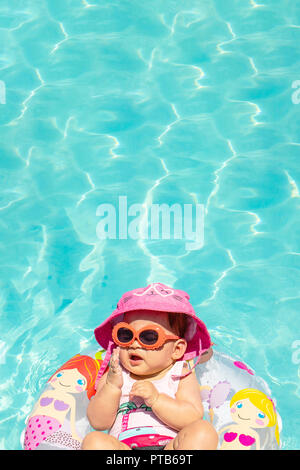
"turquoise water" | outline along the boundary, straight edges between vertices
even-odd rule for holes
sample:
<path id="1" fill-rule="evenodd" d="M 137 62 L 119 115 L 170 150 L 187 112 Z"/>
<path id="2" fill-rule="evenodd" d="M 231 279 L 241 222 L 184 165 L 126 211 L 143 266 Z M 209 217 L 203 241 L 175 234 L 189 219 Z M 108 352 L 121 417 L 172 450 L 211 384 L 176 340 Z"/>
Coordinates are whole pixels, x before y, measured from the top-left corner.
<path id="1" fill-rule="evenodd" d="M 159 281 L 188 291 L 196 311 L 207 324 L 213 339 L 221 350 L 244 359 L 270 386 L 283 422 L 281 437 L 284 449 L 300 449 L 299 422 L 300 377 L 297 345 L 300 338 L 299 319 L 300 241 L 299 208 L 300 150 L 299 129 L 300 101 L 295 83 L 300 77 L 300 8 L 294 0 L 220 0 L 152 1 L 142 5 L 138 1 L 62 0 L 2 0 L 0 8 L 0 248 L 1 252 L 0 285 L 1 326 L 0 347 L 0 449 L 21 449 L 20 436 L 25 420 L 46 380 L 55 369 L 74 354 L 94 346 L 93 330 L 110 312 L 123 292 L 154 281 Z M 118 209 L 118 196 L 126 196 L 129 204 L 202 204 L 205 209 L 203 248 L 188 252 L 184 240 L 164 239 L 99 239 L 96 230 L 100 219 L 96 214 L 99 204 L 108 203 Z"/>

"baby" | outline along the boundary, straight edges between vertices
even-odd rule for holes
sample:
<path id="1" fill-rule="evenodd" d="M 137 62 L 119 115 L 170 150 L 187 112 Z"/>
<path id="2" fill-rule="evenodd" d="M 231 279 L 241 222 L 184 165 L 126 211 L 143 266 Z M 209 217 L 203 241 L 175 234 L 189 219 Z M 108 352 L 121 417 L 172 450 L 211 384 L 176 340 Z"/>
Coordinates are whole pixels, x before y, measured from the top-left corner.
<path id="1" fill-rule="evenodd" d="M 218 436 L 213 426 L 208 422 L 203 420 L 203 408 L 200 395 L 200 389 L 195 375 L 187 366 L 186 361 L 195 357 L 202 361 L 204 352 L 209 357 L 211 353 L 211 341 L 205 325 L 196 315 L 185 292 L 176 290 L 156 282 L 145 288 L 138 289 L 125 293 L 120 300 L 116 310 L 95 331 L 96 340 L 107 350 L 105 359 L 99 372 L 95 395 L 88 405 L 88 417 L 91 425 L 96 431 L 89 433 L 82 442 L 82 449 L 123 450 L 138 449 L 192 450 L 217 449 Z M 109 430 L 108 434 L 100 431 Z"/>

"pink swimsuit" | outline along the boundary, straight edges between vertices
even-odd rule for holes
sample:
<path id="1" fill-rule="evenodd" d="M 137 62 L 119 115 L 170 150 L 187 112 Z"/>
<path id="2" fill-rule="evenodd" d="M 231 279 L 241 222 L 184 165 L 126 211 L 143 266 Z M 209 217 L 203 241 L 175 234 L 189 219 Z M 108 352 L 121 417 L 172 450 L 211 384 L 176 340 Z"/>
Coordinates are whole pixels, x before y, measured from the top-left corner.
<path id="1" fill-rule="evenodd" d="M 135 381 L 130 376 L 128 371 L 122 368 L 123 381 L 122 393 L 116 419 L 109 433 L 132 448 L 138 447 L 155 446 L 164 446 L 177 435 L 176 431 L 166 425 L 156 417 L 151 408 L 146 406 L 143 399 L 139 397 L 134 397 L 134 401 L 129 401 L 129 393 Z M 163 393 L 174 398 L 178 388 L 179 380 L 172 378 L 172 375 L 178 376 L 182 374 L 182 370 L 184 361 L 177 361 L 164 377 L 153 382 L 159 393 Z"/>

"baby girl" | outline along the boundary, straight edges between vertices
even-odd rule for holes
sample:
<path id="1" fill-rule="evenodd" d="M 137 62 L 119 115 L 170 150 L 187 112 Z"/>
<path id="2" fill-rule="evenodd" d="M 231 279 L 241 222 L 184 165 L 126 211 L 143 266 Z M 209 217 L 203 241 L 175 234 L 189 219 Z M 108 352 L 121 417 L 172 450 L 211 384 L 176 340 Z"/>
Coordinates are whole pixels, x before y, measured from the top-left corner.
<path id="1" fill-rule="evenodd" d="M 145 288 L 141 288 L 125 293 L 120 300 L 115 311 L 95 330 L 96 339 L 107 352 L 98 376 L 95 395 L 88 405 L 88 417 L 91 425 L 95 430 L 86 436 L 82 444 L 82 449 L 122 450 L 161 449 L 170 450 L 217 449 L 218 436 L 213 426 L 208 422 L 203 420 L 203 408 L 200 395 L 200 389 L 195 375 L 185 361 L 198 357 L 197 363 L 210 357 L 212 344 L 206 326 L 195 314 L 187 293 L 166 286 L 160 283 L 154 283 Z M 101 432 L 109 429 L 108 433 Z"/>

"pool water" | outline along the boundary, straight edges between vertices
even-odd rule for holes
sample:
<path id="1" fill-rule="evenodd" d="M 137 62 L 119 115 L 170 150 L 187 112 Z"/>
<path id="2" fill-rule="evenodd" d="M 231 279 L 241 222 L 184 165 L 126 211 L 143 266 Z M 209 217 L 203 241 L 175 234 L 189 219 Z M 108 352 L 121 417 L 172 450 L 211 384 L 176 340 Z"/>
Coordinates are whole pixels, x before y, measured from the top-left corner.
<path id="1" fill-rule="evenodd" d="M 283 449 L 299 449 L 300 347 L 299 313 L 300 309 L 299 141 L 300 87 L 300 4 L 292 0 L 218 0 L 195 1 L 155 0 L 143 4 L 135 0 L 21 0 L 2 0 L 0 7 L 0 248 L 1 252 L 0 289 L 0 372 L 0 449 L 21 449 L 20 438 L 26 418 L 46 381 L 54 370 L 73 355 L 95 345 L 93 330 L 112 310 L 125 291 L 156 281 L 187 290 L 198 315 L 205 321 L 218 348 L 242 359 L 269 384 L 283 422 L 281 437 Z M 125 196 L 129 208 L 135 204 L 202 205 L 204 209 L 204 245 L 198 249 L 187 249 L 184 239 L 117 237 L 105 240 L 99 237 L 97 207 L 106 203 L 118 210 L 119 196 Z"/>

